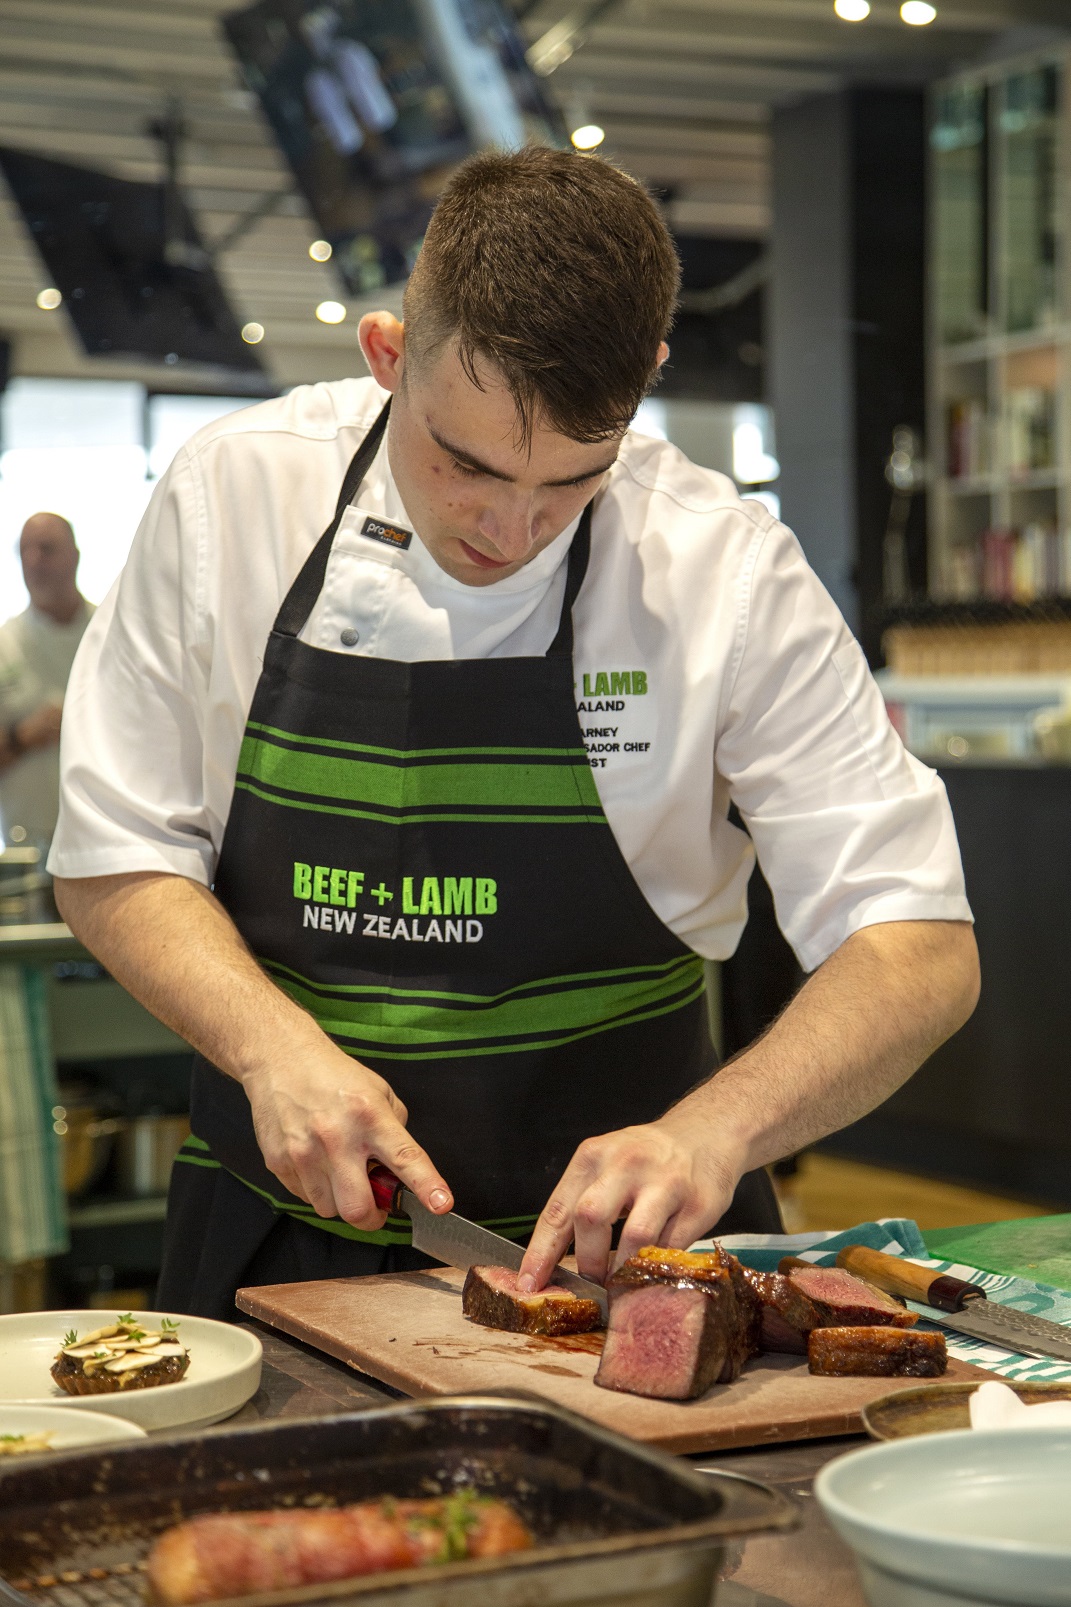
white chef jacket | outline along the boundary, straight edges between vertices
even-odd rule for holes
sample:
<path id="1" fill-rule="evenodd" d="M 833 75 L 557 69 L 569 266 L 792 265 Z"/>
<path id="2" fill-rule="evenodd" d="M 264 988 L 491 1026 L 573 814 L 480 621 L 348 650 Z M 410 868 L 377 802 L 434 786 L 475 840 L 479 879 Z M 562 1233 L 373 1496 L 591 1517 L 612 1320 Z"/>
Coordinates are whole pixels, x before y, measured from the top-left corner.
<path id="1" fill-rule="evenodd" d="M 94 606 L 82 599 L 72 620 L 62 625 L 32 605 L 0 626 L 0 727 L 6 728 L 49 703 L 62 704 L 72 664 Z M 57 820 L 60 780 L 58 745 L 54 744 L 26 751 L 0 770 L 0 838 L 9 838 L 13 827 L 23 827 L 30 842 L 43 844 L 51 837 Z"/>
<path id="2" fill-rule="evenodd" d="M 756 850 L 773 892 L 779 921 L 805 970 L 814 968 L 855 931 L 874 923 L 912 919 L 970 920 L 953 822 L 941 780 L 903 750 L 859 647 L 789 531 L 717 473 L 695 466 L 670 444 L 630 432 L 594 506 L 590 568 L 574 609 L 576 701 L 595 780 L 610 827 L 638 885 L 661 920 L 697 953 L 716 960 L 732 954 L 746 919 L 746 886 Z M 307 554 L 329 521 L 351 456 L 387 398 L 373 380 L 316 384 L 218 420 L 190 439 L 156 489 L 123 573 L 86 633 L 69 686 L 62 740 L 63 798 L 49 869 L 63 878 L 162 870 L 211 885 L 228 813 L 243 730 L 275 613 Z M 369 516 L 414 530 L 390 473 L 384 444 L 338 531 L 321 594 L 301 637 L 320 649 L 408 661 L 545 654 L 557 628 L 574 523 L 521 571 L 487 587 L 468 587 L 439 569 L 418 536 L 403 550 L 361 530 Z M 734 799 L 752 839 L 726 821 Z"/>

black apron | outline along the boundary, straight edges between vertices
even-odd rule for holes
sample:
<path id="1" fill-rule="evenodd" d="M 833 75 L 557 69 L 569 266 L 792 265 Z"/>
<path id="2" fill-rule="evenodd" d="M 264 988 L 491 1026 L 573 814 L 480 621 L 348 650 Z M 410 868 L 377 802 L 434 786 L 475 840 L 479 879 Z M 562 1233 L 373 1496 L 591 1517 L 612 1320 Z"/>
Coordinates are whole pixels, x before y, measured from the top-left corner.
<path id="1" fill-rule="evenodd" d="M 387 1079 L 409 1110 L 408 1127 L 452 1187 L 457 1211 L 523 1241 L 583 1138 L 654 1118 L 714 1070 L 700 959 L 653 913 L 621 854 L 602 808 L 580 731 L 574 686 L 572 608 L 586 573 L 591 531 L 590 503 L 571 544 L 560 627 L 546 656 L 404 663 L 312 648 L 298 639 L 322 587 L 335 532 L 379 447 L 389 402 L 349 465 L 333 520 L 290 587 L 270 635 L 238 762 L 234 796 L 221 848 L 215 892 L 266 972 L 346 1051 Z M 233 1319 L 236 1286 L 427 1265 L 411 1248 L 407 1219 L 391 1217 L 377 1233 L 319 1217 L 269 1173 L 256 1143 L 248 1101 L 241 1086 L 199 1057 L 194 1061 L 190 1139 L 173 1169 L 159 1307 Z M 744 1178 L 725 1229 L 780 1230 L 777 1207 L 765 1172 Z"/>

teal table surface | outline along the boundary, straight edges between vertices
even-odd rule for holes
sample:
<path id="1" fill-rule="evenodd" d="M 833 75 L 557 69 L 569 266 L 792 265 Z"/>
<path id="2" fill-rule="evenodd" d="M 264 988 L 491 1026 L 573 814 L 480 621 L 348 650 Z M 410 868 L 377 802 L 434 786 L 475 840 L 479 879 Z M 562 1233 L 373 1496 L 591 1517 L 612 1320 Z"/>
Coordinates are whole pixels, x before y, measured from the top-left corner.
<path id="1" fill-rule="evenodd" d="M 956 1261 L 984 1271 L 1013 1275 L 1071 1291 L 1071 1213 L 923 1231 L 923 1237 L 934 1258 Z"/>

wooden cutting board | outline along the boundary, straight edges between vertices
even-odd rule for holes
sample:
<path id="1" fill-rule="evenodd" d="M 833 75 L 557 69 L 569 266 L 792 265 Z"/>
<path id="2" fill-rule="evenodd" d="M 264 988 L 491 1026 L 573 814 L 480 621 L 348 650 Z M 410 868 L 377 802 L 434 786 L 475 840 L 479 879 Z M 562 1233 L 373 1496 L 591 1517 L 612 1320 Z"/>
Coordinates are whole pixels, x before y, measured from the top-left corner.
<path id="1" fill-rule="evenodd" d="M 533 1392 L 622 1434 L 679 1454 L 862 1432 L 861 1407 L 895 1388 L 918 1386 L 918 1379 L 832 1379 L 811 1377 L 804 1358 L 771 1355 L 756 1358 L 730 1386 L 717 1386 L 695 1402 L 658 1401 L 604 1390 L 593 1384 L 602 1334 L 547 1340 L 484 1328 L 463 1318 L 460 1295 L 465 1273 L 445 1268 L 427 1271 L 239 1289 L 236 1299 L 240 1310 L 413 1397 L 489 1392 Z M 984 1381 L 991 1374 L 950 1358 L 947 1379 Z"/>

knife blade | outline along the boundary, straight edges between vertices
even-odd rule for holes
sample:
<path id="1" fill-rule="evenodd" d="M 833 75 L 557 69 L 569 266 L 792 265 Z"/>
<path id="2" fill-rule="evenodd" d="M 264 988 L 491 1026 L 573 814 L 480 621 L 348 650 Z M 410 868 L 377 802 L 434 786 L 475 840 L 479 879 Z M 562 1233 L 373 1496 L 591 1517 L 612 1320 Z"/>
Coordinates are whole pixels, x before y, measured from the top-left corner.
<path id="1" fill-rule="evenodd" d="M 1020 1354 L 1071 1362 L 1071 1327 L 988 1300 L 985 1288 L 947 1274 L 935 1274 L 932 1269 L 861 1246 L 847 1246 L 838 1253 L 836 1264 L 891 1293 L 909 1298 L 930 1308 L 922 1314 L 926 1319 L 958 1332 Z"/>
<path id="2" fill-rule="evenodd" d="M 369 1170 L 369 1179 L 376 1202 L 381 1208 L 407 1215 L 411 1221 L 413 1247 L 437 1261 L 465 1270 L 474 1265 L 501 1266 L 515 1271 L 520 1268 L 525 1253 L 523 1247 L 454 1212 L 434 1214 L 384 1166 L 378 1165 Z M 583 1297 L 597 1302 L 605 1322 L 608 1310 L 607 1291 L 600 1285 L 558 1265 L 550 1280 Z"/>

